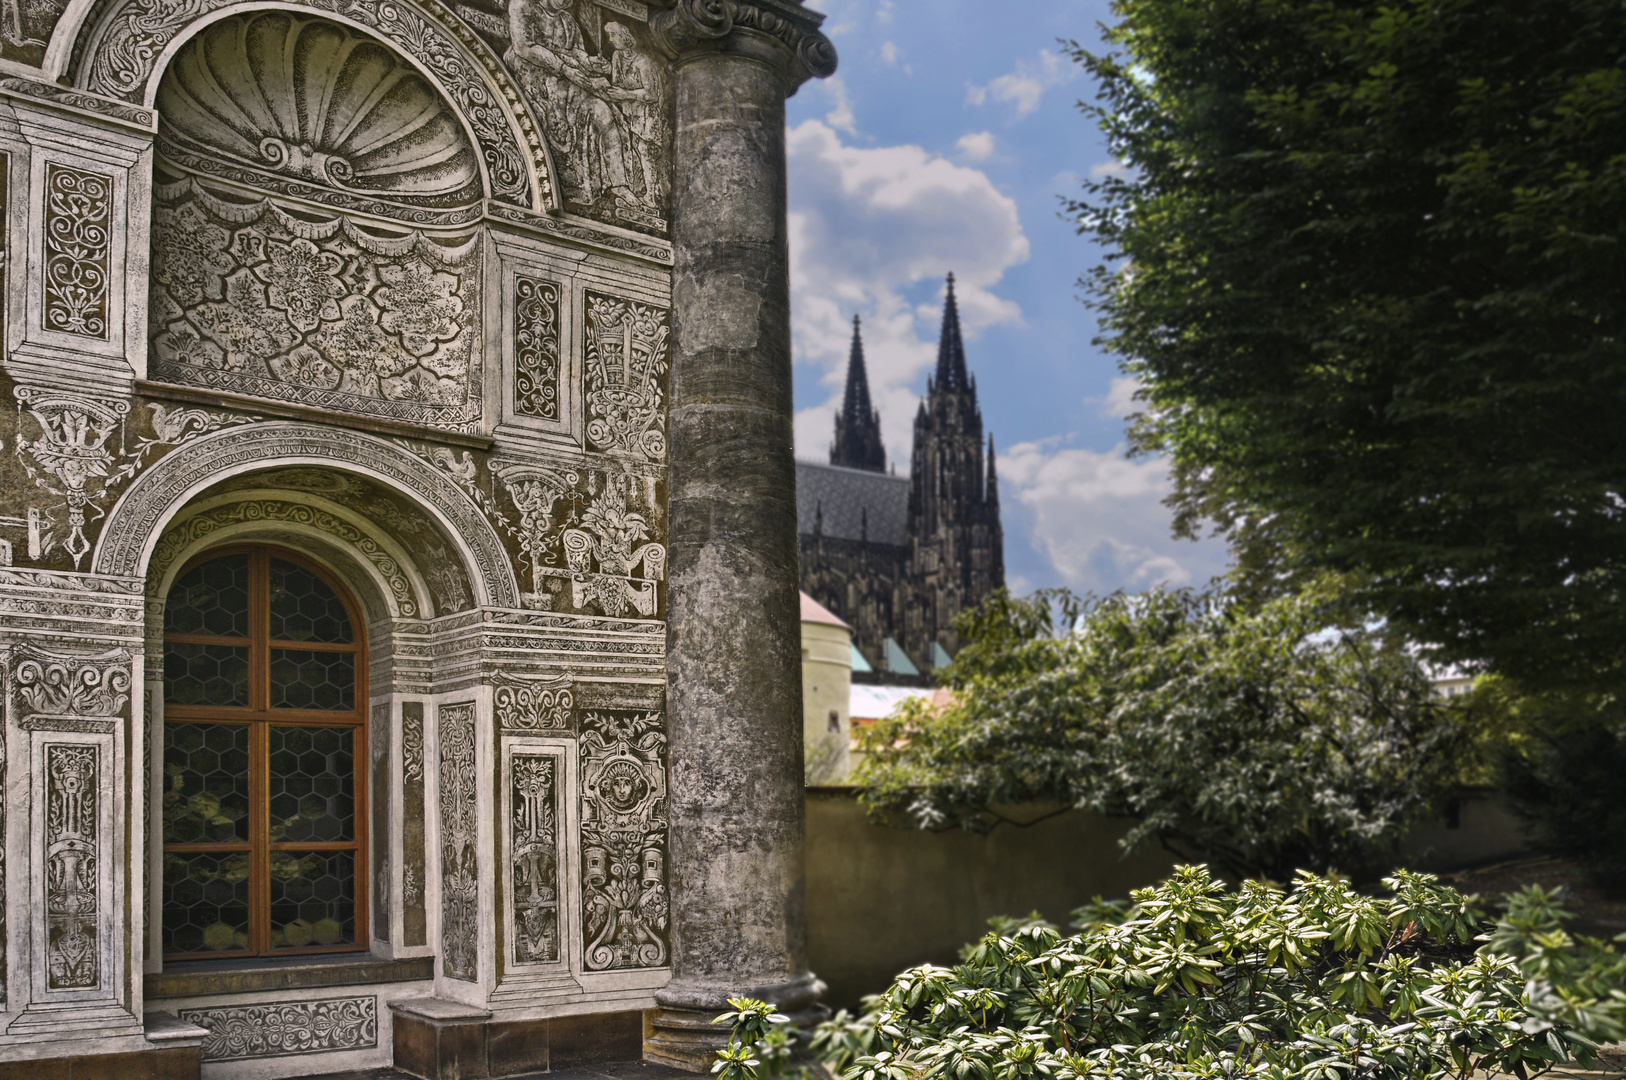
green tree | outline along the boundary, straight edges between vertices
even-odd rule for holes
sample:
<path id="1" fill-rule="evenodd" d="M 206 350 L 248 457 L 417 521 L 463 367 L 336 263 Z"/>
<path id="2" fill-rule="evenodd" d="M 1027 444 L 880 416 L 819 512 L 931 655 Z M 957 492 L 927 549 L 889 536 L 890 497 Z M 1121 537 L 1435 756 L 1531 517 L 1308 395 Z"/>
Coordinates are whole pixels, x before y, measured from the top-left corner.
<path id="1" fill-rule="evenodd" d="M 1103 315 L 1104 343 L 1141 382 L 1144 411 L 1131 432 L 1134 448 L 1172 459 L 1177 530 L 1191 534 L 1215 522 L 1257 587 L 1275 588 L 1295 574 L 1324 569 L 1362 574 L 1375 604 L 1450 659 L 1486 663 L 1535 687 L 1584 683 L 1617 688 L 1626 667 L 1626 326 L 1626 9 L 1616 0 L 1117 0 L 1108 54 L 1074 51 L 1100 85 L 1096 115 L 1126 173 L 1092 182 L 1072 208 L 1083 231 L 1106 244 L 1111 256 L 1086 282 Z"/>
<path id="2" fill-rule="evenodd" d="M 957 700 L 939 711 L 916 701 L 862 733 L 865 758 L 854 776 L 871 815 L 933 828 L 987 829 L 1010 818 L 1010 806 L 1037 802 L 1134 819 L 1124 844 L 1155 842 L 1235 871 L 1288 877 L 1297 867 L 1380 873 L 1402 832 L 1455 785 L 1472 715 L 1454 702 L 1438 700 L 1415 658 L 1381 633 L 1353 621 L 1338 584 L 1326 580 L 1258 605 L 1221 591 L 1159 590 L 1087 603 L 1053 593 L 1023 601 L 1001 594 L 958 624 L 969 644 L 945 673 Z M 1061 633 L 1049 624 L 1052 603 L 1062 612 Z"/>

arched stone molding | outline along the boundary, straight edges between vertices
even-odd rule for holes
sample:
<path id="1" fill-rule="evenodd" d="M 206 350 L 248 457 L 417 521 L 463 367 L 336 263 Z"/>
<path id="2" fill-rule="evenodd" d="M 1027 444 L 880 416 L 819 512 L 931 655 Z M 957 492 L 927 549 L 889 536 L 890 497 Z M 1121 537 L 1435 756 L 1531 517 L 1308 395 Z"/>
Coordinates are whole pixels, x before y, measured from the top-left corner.
<path id="1" fill-rule="evenodd" d="M 180 568 L 199 552 L 224 544 L 251 541 L 275 542 L 291 535 L 307 536 L 345 549 L 365 571 L 379 600 L 369 612 L 369 619 L 429 618 L 438 612 L 430 589 L 414 559 L 379 524 L 326 499 L 303 492 L 268 488 L 233 492 L 197 500 L 175 516 L 156 547 L 147 567 L 147 594 L 151 602 L 166 597 Z"/>
<path id="2" fill-rule="evenodd" d="M 237 0 L 90 0 L 81 8 L 70 8 L 53 35 L 51 58 L 63 65 L 74 86 L 99 95 L 153 107 L 160 78 L 171 57 L 189 38 L 214 21 L 234 15 L 278 9 L 318 16 L 374 36 L 399 52 L 450 101 L 480 153 L 488 198 L 550 215 L 561 211 L 557 176 L 546 141 L 519 88 L 492 50 L 460 21 L 432 0 L 391 0 L 342 6 L 334 0 L 276 0 L 254 3 Z"/>
<path id="3" fill-rule="evenodd" d="M 109 513 L 91 562 L 97 573 L 144 577 L 154 550 L 169 523 L 201 492 L 232 477 L 274 467 L 310 465 L 363 475 L 384 484 L 422 508 L 455 543 L 478 606 L 518 608 L 519 590 L 508 553 L 487 518 L 447 475 L 401 447 L 359 432 L 286 421 L 276 421 L 230 428 L 204 436 L 176 450 L 139 475 Z"/>

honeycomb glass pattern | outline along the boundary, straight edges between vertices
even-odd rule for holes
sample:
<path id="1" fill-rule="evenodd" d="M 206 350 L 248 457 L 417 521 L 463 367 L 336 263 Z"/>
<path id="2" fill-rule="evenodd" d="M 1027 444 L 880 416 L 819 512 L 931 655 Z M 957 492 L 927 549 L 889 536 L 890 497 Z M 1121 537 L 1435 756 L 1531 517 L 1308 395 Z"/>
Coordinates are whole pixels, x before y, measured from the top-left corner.
<path id="1" fill-rule="evenodd" d="M 270 652 L 271 708 L 282 708 L 333 711 L 353 711 L 356 676 L 354 654 L 346 652 L 323 652 L 272 648 Z"/>
<path id="2" fill-rule="evenodd" d="M 193 634 L 223 637 L 247 637 L 249 633 L 249 558 L 246 553 L 220 557 L 201 564 L 186 573 L 171 590 L 165 609 L 165 633 Z"/>
<path id="3" fill-rule="evenodd" d="M 293 852 L 273 851 L 270 863 L 270 898 L 271 948 L 276 949 L 331 947 L 355 943 L 355 854 L 350 851 Z"/>
<path id="4" fill-rule="evenodd" d="M 163 840 L 167 844 L 229 844 L 249 841 L 249 726 L 171 721 L 164 725 L 164 775 L 162 793 Z"/>
<path id="5" fill-rule="evenodd" d="M 269 732 L 269 788 L 270 842 L 279 843 L 343 842 L 355 839 L 354 768 L 355 728 L 295 727 L 272 727 Z"/>
<path id="6" fill-rule="evenodd" d="M 214 645 L 171 641 L 165 645 L 164 666 L 166 701 L 172 704 L 207 706 L 247 706 L 249 694 L 249 650 L 247 646 Z"/>
<path id="7" fill-rule="evenodd" d="M 218 953 L 249 949 L 249 902 L 250 858 L 249 852 L 165 852 L 163 863 L 163 950 L 167 954 Z"/>
<path id="8" fill-rule="evenodd" d="M 337 644 L 353 643 L 351 623 L 343 603 L 327 584 L 311 572 L 295 564 L 272 558 L 269 565 L 270 635 L 271 640 Z"/>

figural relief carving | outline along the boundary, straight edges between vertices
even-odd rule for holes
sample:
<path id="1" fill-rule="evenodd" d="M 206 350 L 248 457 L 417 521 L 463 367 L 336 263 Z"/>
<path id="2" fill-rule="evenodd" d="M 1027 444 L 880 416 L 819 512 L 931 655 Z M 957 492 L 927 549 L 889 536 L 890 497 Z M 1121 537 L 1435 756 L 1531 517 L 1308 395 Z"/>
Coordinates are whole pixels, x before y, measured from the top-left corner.
<path id="1" fill-rule="evenodd" d="M 441 950 L 442 970 L 447 977 L 472 982 L 477 979 L 477 942 L 479 901 L 476 822 L 477 804 L 475 765 L 475 704 L 461 703 L 439 707 L 440 768 L 439 773 L 441 828 L 441 901 L 442 911 Z"/>
<path id="2" fill-rule="evenodd" d="M 511 899 L 513 914 L 511 965 L 558 963 L 561 957 L 559 922 L 559 767 L 562 763 L 556 755 L 514 753 L 511 762 Z"/>
<path id="3" fill-rule="evenodd" d="M 568 731 L 574 702 L 571 679 L 567 676 L 545 679 L 525 679 L 497 671 L 491 678 L 494 688 L 494 704 L 499 726 L 505 734 L 534 734 Z"/>
<path id="4" fill-rule="evenodd" d="M 43 748 L 45 763 L 46 862 L 44 880 L 44 903 L 46 918 L 46 986 L 50 991 L 96 989 L 101 985 L 98 915 L 100 905 L 98 862 L 99 857 L 98 808 L 100 773 L 100 748 L 94 745 L 46 743 Z"/>
<path id="5" fill-rule="evenodd" d="M 268 199 L 230 200 L 189 178 L 155 187 L 151 289 L 151 378 L 457 430 L 476 425 L 481 407 L 478 378 L 473 374 L 479 307 L 480 247 L 477 233 L 433 237 L 417 230 L 387 235 L 343 216 L 319 218 L 282 207 Z"/>
<path id="6" fill-rule="evenodd" d="M 560 608 L 553 592 L 564 592 L 563 600 L 577 610 L 596 608 L 607 616 L 654 616 L 658 606 L 657 583 L 665 578 L 666 548 L 652 539 L 649 518 L 628 505 L 640 487 L 652 488 L 652 484 L 626 474 L 587 472 L 587 492 L 576 490 L 581 479 L 577 473 L 524 464 L 498 465 L 496 472 L 521 516 L 517 527 L 511 529 L 528 563 L 533 589 L 521 596 L 528 608 L 543 610 Z M 646 493 L 652 505 L 653 490 Z"/>
<path id="7" fill-rule="evenodd" d="M 669 956 L 666 868 L 668 833 L 665 738 L 659 713 L 602 710 L 586 712 L 581 721 L 581 809 L 582 893 L 585 967 L 592 971 L 663 966 Z"/>
<path id="8" fill-rule="evenodd" d="M 102 340 L 108 339 L 109 272 L 113 182 L 110 176 L 48 162 L 45 169 L 44 260 L 44 325 L 47 330 Z"/>
<path id="9" fill-rule="evenodd" d="M 336 188 L 348 194 L 437 207 L 466 205 L 482 196 L 478 156 L 444 98 L 419 73 L 383 44 L 328 20 L 272 11 L 215 21 L 187 42 L 170 62 L 156 100 L 162 120 L 161 139 L 201 154 L 200 162 L 219 161 Z"/>
<path id="10" fill-rule="evenodd" d="M 566 208 L 591 217 L 664 233 L 667 189 L 663 171 L 669 140 L 665 70 L 624 21 L 603 21 L 602 6 L 647 19 L 641 4 L 605 4 L 574 0 L 542 0 L 537 4 L 506 0 L 506 18 L 495 19 L 460 4 L 459 11 L 507 48 L 502 57 L 537 107 L 541 124 L 553 153 Z"/>
<path id="11" fill-rule="evenodd" d="M 640 460 L 663 461 L 667 453 L 664 429 L 665 377 L 668 366 L 669 310 L 587 292 L 586 297 L 586 334 L 585 359 L 588 420 L 586 430 L 589 445 L 595 449 L 625 454 Z"/>
<path id="12" fill-rule="evenodd" d="M 560 368 L 559 287 L 556 283 L 525 275 L 516 275 L 514 286 L 514 343 L 515 357 L 514 410 L 517 414 L 552 421 L 561 419 Z"/>

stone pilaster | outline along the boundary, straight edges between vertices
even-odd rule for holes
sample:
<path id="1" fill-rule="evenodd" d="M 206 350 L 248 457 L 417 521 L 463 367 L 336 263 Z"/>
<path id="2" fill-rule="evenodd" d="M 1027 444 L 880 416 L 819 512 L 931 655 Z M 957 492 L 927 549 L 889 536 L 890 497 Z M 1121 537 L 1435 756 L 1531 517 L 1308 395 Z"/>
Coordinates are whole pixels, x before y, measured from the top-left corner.
<path id="1" fill-rule="evenodd" d="M 785 99 L 805 79 L 834 72 L 835 50 L 816 29 L 822 17 L 785 0 L 683 0 L 653 20 L 657 38 L 674 62 L 675 94 L 670 530 L 668 649 L 671 788 L 672 982 L 663 990 L 644 1053 L 648 1059 L 704 1072 L 727 1033 L 708 1022 L 741 994 L 766 999 L 794 1017 L 815 1018 L 822 986 L 806 966 L 804 815 L 795 478 L 792 445 L 791 341 L 786 223 Z"/>

